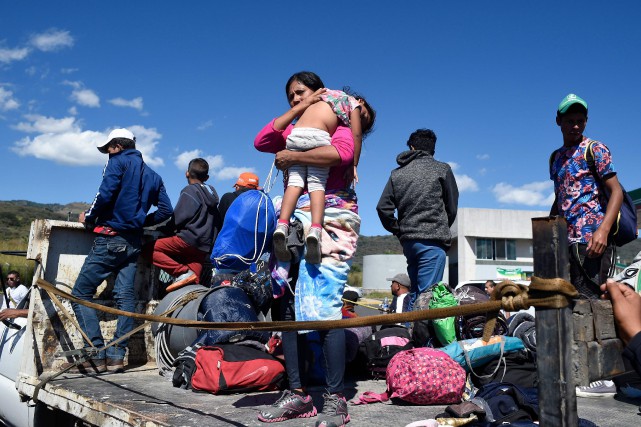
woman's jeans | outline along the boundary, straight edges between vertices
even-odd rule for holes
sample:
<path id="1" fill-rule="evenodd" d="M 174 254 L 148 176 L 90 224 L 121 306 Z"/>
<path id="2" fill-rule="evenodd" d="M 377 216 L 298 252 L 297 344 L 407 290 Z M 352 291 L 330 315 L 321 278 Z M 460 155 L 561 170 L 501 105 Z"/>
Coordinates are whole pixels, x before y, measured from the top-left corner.
<path id="1" fill-rule="evenodd" d="M 72 295 L 86 301 L 93 301 L 93 297 L 99 285 L 111 274 L 115 275 L 113 297 L 118 309 L 129 312 L 135 312 L 135 299 L 134 280 L 137 267 L 137 259 L 141 249 L 141 239 L 139 235 L 125 235 L 107 236 L 99 235 L 94 240 L 93 246 L 84 263 L 73 288 Z M 104 346 L 104 339 L 102 335 L 96 310 L 76 303 L 71 303 L 80 326 L 90 339 L 94 347 L 99 348 Z M 126 356 L 127 340 L 100 352 L 95 358 L 99 359 L 109 358 L 122 360 Z M 133 330 L 134 318 L 119 315 L 113 341 Z"/>
<path id="2" fill-rule="evenodd" d="M 407 269 L 411 283 L 410 300 L 408 310 L 411 310 L 419 294 L 423 293 L 442 280 L 444 272 L 446 259 L 446 252 L 437 242 L 422 239 L 420 240 L 405 240 L 401 241 L 403 252 L 406 258 L 408 266 Z"/>

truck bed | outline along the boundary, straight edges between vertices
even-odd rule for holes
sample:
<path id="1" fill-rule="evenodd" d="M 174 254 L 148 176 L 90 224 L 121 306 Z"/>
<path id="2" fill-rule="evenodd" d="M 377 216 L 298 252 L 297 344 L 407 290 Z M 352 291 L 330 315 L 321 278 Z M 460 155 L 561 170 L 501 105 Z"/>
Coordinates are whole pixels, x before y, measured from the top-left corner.
<path id="1" fill-rule="evenodd" d="M 40 401 L 82 418 L 89 423 L 101 426 L 184 426 L 192 427 L 215 426 L 264 426 L 268 425 L 257 420 L 257 412 L 261 407 L 271 404 L 281 395 L 279 391 L 217 396 L 174 388 L 168 379 L 160 376 L 155 366 L 147 365 L 130 369 L 123 373 L 92 376 L 69 374 L 59 377 L 40 391 Z M 445 405 L 421 406 L 376 403 L 349 407 L 351 421 L 348 426 L 405 426 L 409 423 L 434 417 L 445 410 Z M 602 398 L 598 399 L 578 398 L 578 416 L 601 426 L 625 426 L 638 425 L 641 420 L 638 407 L 641 403 L 641 399 L 628 399 L 618 396 L 614 398 Z M 365 391 L 383 392 L 386 388 L 384 380 L 367 380 L 346 383 L 346 391 L 348 400 Z M 316 418 L 290 420 L 276 424 L 283 427 L 304 426 L 313 426 Z M 319 411 L 322 404 L 323 387 L 314 387 L 309 390 Z M 22 382 L 29 389 L 36 384 Z"/>

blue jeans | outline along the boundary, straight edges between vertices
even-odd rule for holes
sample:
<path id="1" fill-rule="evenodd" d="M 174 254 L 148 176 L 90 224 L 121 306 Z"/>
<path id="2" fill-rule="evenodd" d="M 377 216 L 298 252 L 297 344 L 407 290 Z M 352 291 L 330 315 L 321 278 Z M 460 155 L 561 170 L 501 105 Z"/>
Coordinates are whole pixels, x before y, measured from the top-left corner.
<path id="1" fill-rule="evenodd" d="M 93 301 L 93 297 L 99 285 L 111 274 L 115 275 L 113 294 L 117 309 L 130 312 L 135 312 L 135 301 L 134 280 L 137 267 L 137 259 L 141 249 L 141 238 L 137 235 L 132 236 L 128 235 L 105 236 L 99 235 L 94 240 L 93 246 L 82 267 L 72 291 L 73 296 L 86 301 Z M 80 326 L 90 339 L 94 347 L 99 348 L 105 345 L 96 310 L 76 303 L 71 303 Z M 106 357 L 123 360 L 125 355 L 128 340 L 125 340 L 99 353 L 97 358 L 102 360 Z M 115 340 L 133 330 L 134 318 L 119 315 L 113 340 Z"/>
<path id="2" fill-rule="evenodd" d="M 408 266 L 407 269 L 409 277 L 411 281 L 410 300 L 408 310 L 411 310 L 418 295 L 427 291 L 437 283 L 442 280 L 444 272 L 446 259 L 446 253 L 442 246 L 435 242 L 430 240 L 403 240 L 401 242 Z"/>

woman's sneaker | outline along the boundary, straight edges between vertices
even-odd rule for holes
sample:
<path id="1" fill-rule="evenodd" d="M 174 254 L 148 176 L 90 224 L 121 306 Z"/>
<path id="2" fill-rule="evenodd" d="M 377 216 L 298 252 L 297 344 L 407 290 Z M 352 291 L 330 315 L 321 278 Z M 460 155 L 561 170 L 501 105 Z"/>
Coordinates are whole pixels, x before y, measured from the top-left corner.
<path id="1" fill-rule="evenodd" d="M 279 399 L 268 408 L 259 412 L 258 419 L 263 422 L 278 422 L 296 418 L 309 418 L 317 415 L 317 411 L 313 404 L 313 401 L 310 395 L 303 396 L 296 394 L 289 390 L 285 390 Z"/>
<path id="2" fill-rule="evenodd" d="M 307 263 L 314 264 L 319 264 L 321 261 L 321 228 L 317 227 L 310 227 L 308 234 L 306 238 L 306 252 L 305 259 Z"/>
<path id="3" fill-rule="evenodd" d="M 616 393 L 616 386 L 613 381 L 607 380 L 602 381 L 596 381 L 589 384 L 589 386 L 584 386 L 576 387 L 576 395 L 580 397 L 598 398 L 605 397 L 613 397 Z"/>
<path id="4" fill-rule="evenodd" d="M 285 262 L 289 262 L 291 259 L 291 254 L 287 246 L 287 238 L 289 230 L 289 226 L 284 223 L 278 223 L 277 227 L 273 234 L 273 247 L 274 253 L 276 257 L 279 261 Z"/>
<path id="5" fill-rule="evenodd" d="M 344 427 L 350 420 L 347 407 L 347 403 L 344 397 L 339 394 L 324 394 L 324 404 L 322 412 L 315 424 L 316 427 Z"/>

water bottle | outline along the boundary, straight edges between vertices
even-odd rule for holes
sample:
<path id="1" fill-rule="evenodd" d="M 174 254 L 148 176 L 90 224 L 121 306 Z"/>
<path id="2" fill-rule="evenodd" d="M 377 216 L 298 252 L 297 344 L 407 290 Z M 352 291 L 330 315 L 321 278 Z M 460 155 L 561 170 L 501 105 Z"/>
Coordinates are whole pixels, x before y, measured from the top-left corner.
<path id="1" fill-rule="evenodd" d="M 389 301 L 388 297 L 385 297 L 381 305 L 381 307 L 382 311 L 387 312 L 389 308 Z"/>

